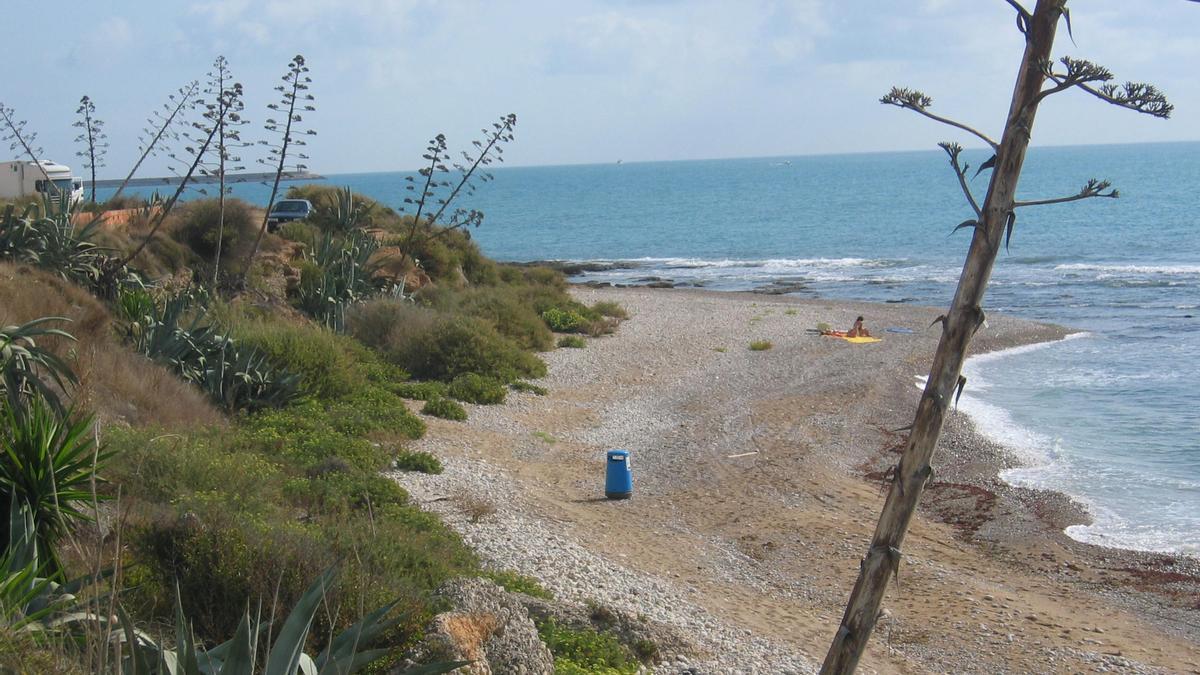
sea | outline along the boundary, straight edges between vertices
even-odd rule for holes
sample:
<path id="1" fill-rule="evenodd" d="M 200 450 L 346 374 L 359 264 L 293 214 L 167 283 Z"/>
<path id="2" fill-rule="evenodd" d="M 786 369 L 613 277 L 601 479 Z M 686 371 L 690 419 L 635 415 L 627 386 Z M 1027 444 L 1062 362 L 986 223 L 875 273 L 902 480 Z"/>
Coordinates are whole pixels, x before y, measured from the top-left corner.
<path id="1" fill-rule="evenodd" d="M 1085 506 L 1094 522 L 1066 530 L 1076 540 L 1112 547 L 1200 556 L 1200 206 L 1200 142 L 1031 148 L 1020 183 L 1020 200 L 1075 195 L 1090 177 L 1111 180 L 1120 197 L 1020 209 L 1009 246 L 1000 253 L 984 305 L 985 311 L 1060 324 L 1074 331 L 1068 339 L 977 356 L 964 367 L 969 383 L 960 405 L 984 433 L 1009 446 L 1025 465 L 1002 474 L 1010 484 L 1063 491 Z M 574 280 L 637 284 L 659 280 L 717 290 L 769 290 L 802 296 L 945 307 L 950 303 L 970 240 L 969 230 L 952 231 L 973 215 L 941 150 L 914 152 L 757 158 L 501 168 L 462 205 L 485 212 L 484 224 L 470 232 L 486 254 L 503 261 L 559 260 L 598 264 Z M 397 207 L 403 205 L 405 172 L 332 175 L 325 180 Z M 270 190 L 261 184 L 236 185 L 234 195 L 265 205 Z M 986 171 L 969 182 L 981 201 L 989 179 Z M 985 151 L 966 151 L 963 159 L 975 167 L 988 158 Z"/>

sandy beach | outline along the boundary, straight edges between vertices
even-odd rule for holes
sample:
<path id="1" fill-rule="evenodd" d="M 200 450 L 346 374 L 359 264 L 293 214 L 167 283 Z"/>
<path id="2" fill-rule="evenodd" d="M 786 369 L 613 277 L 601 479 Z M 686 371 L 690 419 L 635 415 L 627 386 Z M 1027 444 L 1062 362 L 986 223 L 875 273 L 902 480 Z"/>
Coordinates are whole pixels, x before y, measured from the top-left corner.
<path id="1" fill-rule="evenodd" d="M 560 349 L 547 354 L 549 395 L 512 394 L 505 406 L 471 406 L 465 424 L 428 418 L 429 434 L 414 446 L 444 458 L 443 475 L 397 474 L 414 498 L 444 515 L 491 565 L 537 577 L 562 600 L 608 607 L 656 626 L 661 651 L 656 672 L 808 672 L 816 669 L 835 630 L 883 501 L 883 477 L 905 441 L 899 429 L 909 424 L 938 338 L 935 309 L 706 291 L 577 287 L 573 292 L 582 302 L 617 301 L 631 313 L 614 336 L 591 339 L 585 349 Z M 1193 559 L 1099 548 L 1070 540 L 1061 529 L 1087 517 L 1063 495 L 1008 487 L 997 476 L 1017 460 L 975 432 L 964 413 L 950 417 L 935 457 L 935 476 L 907 538 L 898 579 L 891 586 L 861 672 L 897 673 L 1200 672 L 1200 564 Z M 1062 338 L 1062 329 L 992 314 L 972 345 L 975 353 Z M 603 499 L 604 452 L 612 447 L 631 451 L 635 496 L 623 502 Z M 844 330 L 861 313 L 882 343 L 855 345 L 806 332 L 822 321 Z M 767 351 L 750 351 L 754 339 L 773 343 Z M 466 507 L 482 503 L 496 510 L 485 515 Z M 912 329 L 912 333 L 884 332 L 887 327 Z"/>

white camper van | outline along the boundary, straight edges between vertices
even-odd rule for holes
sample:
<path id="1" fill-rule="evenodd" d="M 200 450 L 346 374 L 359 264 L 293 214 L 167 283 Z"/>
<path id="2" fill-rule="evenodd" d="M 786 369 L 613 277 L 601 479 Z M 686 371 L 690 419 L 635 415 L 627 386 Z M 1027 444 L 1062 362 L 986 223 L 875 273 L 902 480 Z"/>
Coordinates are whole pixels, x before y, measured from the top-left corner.
<path id="1" fill-rule="evenodd" d="M 31 161 L 18 161 L 0 162 L 0 198 L 17 198 L 31 195 L 48 194 L 53 195 L 61 193 L 69 194 L 73 204 L 83 200 L 83 183 L 81 178 L 73 176 L 71 168 L 48 160 L 42 160 L 39 165 Z"/>

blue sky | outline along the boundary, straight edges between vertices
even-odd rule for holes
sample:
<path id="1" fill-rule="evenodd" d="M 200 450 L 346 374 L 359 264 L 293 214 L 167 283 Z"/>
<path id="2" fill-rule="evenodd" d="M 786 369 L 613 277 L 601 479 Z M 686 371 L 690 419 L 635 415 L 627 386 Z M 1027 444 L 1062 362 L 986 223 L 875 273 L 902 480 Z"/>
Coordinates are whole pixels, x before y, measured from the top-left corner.
<path id="1" fill-rule="evenodd" d="M 518 113 L 517 140 L 506 154 L 512 165 L 527 165 L 929 149 L 939 140 L 971 141 L 926 119 L 876 102 L 893 84 L 920 88 L 934 98 L 936 110 L 999 135 L 1023 45 L 1004 0 L 751 0 L 725 1 L 620 0 L 471 2 L 452 0 L 213 0 L 190 2 L 129 0 L 58 3 L 51 13 L 41 1 L 7 0 L 6 63 L 0 83 L 0 99 L 35 129 L 48 157 L 77 166 L 72 122 L 80 95 L 93 97 L 112 144 L 102 177 L 123 175 L 137 155 L 137 137 L 147 115 L 178 87 L 207 73 L 215 56 L 225 55 L 247 92 L 247 138 L 258 138 L 275 86 L 290 57 L 300 52 L 308 59 L 318 110 L 305 119 L 318 133 L 309 150 L 311 168 L 322 173 L 408 169 L 417 165 L 426 139 L 446 132 L 452 148 L 466 148 L 482 127 L 506 112 Z M 1092 59 L 1110 68 L 1120 80 L 1152 81 L 1178 106 L 1173 120 L 1162 121 L 1117 109 L 1076 91 L 1050 98 L 1040 111 L 1034 144 L 1052 145 L 1200 139 L 1200 38 L 1200 5 L 1182 0 L 1073 0 L 1074 46 L 1062 29 L 1054 53 Z M 158 159 L 143 175 L 163 172 Z"/>

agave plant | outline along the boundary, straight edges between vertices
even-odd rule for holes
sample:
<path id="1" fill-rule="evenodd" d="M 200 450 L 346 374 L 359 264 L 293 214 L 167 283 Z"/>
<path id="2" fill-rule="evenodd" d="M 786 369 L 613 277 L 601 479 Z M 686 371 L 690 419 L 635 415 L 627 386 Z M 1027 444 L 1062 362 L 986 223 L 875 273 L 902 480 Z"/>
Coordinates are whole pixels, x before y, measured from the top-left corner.
<path id="1" fill-rule="evenodd" d="M 319 243 L 306 256 L 308 264 L 302 275 L 296 301 L 298 307 L 336 332 L 344 332 L 346 308 L 378 291 L 372 280 L 373 266 L 369 260 L 380 245 L 373 236 L 358 230 L 352 230 L 342 237 L 337 237 L 331 232 L 327 232 Z"/>
<path id="2" fill-rule="evenodd" d="M 12 411 L 22 409 L 31 397 L 41 397 L 60 413 L 63 409 L 57 390 L 48 385 L 47 379 L 55 385 L 58 390 L 65 390 L 67 383 L 76 384 L 77 378 L 69 366 L 57 356 L 37 344 L 37 340 L 44 337 L 55 336 L 74 341 L 74 337 L 62 330 L 44 326 L 52 322 L 69 322 L 65 317 L 44 317 L 19 325 L 0 326 L 0 391 Z"/>
<path id="3" fill-rule="evenodd" d="M 3 215 L 0 219 L 0 259 L 27 261 L 35 258 L 40 248 L 40 239 L 39 232 L 33 227 L 31 217 L 36 212 L 36 205 L 28 204 L 19 216 L 17 215 L 16 206 L 11 203 L 4 208 Z"/>
<path id="4" fill-rule="evenodd" d="M 105 297 L 112 297 L 116 288 L 141 283 L 135 274 L 93 241 L 100 221 L 96 219 L 77 230 L 72 221 L 70 196 L 64 193 L 55 195 L 43 195 L 41 206 L 30 204 L 19 217 L 11 205 L 5 211 L 0 224 L 0 258 L 20 261 L 50 270 L 73 282 L 84 286 Z"/>
<path id="5" fill-rule="evenodd" d="M 212 399 L 229 411 L 240 410 L 254 411 L 265 408 L 281 407 L 300 395 L 300 380 L 299 375 L 271 366 L 266 355 L 257 350 L 239 347 L 230 337 L 219 338 L 219 350 L 206 359 L 209 364 L 204 373 L 203 386 Z"/>
<path id="6" fill-rule="evenodd" d="M 228 410 L 256 410 L 268 407 L 281 407 L 300 395 L 299 376 L 284 369 L 274 367 L 263 353 L 239 346 L 231 337 L 222 334 L 215 325 L 205 323 L 202 313 L 192 311 L 195 304 L 203 304 L 205 298 L 189 293 L 178 294 L 159 303 L 146 292 L 132 291 L 118 295 L 118 312 L 126 321 L 126 336 L 135 349 L 147 356 L 172 368 L 180 377 L 203 388 L 212 400 Z"/>
<path id="7" fill-rule="evenodd" d="M 0 499 L 7 504 L 0 525 L 12 519 L 12 504 L 28 509 L 33 521 L 38 548 L 45 552 L 48 567 L 55 577 L 61 574 L 61 567 L 54 553 L 54 545 L 67 529 L 69 521 L 85 521 L 91 518 L 80 506 L 94 499 L 103 499 L 92 492 L 97 472 L 111 456 L 91 435 L 93 416 L 75 416 L 69 409 L 62 417 L 41 397 L 32 397 L 24 408 L 2 406 L 0 413 Z"/>
<path id="8" fill-rule="evenodd" d="M 337 190 L 336 194 L 329 198 L 327 207 L 329 215 L 328 220 L 329 228 L 336 232 L 345 233 L 368 226 L 368 210 L 365 203 L 360 200 L 356 200 L 351 188 L 347 186 Z"/>

